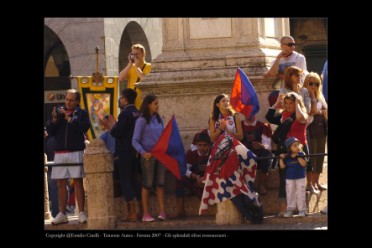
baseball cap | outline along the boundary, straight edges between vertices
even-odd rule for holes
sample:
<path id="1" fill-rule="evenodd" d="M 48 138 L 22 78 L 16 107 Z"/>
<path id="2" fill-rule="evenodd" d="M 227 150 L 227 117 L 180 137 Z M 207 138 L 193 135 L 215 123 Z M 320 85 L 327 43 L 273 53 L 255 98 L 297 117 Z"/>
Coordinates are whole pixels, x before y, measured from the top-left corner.
<path id="1" fill-rule="evenodd" d="M 300 142 L 297 138 L 293 137 L 291 137 L 286 140 L 285 141 L 285 145 L 287 149 L 289 149 L 291 145 L 295 142 L 299 142 L 300 144 Z"/>

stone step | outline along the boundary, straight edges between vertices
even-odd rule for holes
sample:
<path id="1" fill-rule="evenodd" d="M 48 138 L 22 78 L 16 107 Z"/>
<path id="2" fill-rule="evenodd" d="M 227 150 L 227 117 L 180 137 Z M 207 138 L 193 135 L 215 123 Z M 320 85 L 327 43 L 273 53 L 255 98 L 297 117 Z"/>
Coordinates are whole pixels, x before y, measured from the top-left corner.
<path id="1" fill-rule="evenodd" d="M 191 216 L 184 219 L 168 219 L 165 221 L 145 222 L 147 223 L 139 222 L 126 222 L 118 219 L 116 230 L 201 230 L 205 229 L 212 230 L 222 229 L 229 230 L 249 228 L 250 229 L 261 229 L 260 225 L 254 225 L 247 221 L 239 225 L 217 225 L 215 222 L 215 216 Z M 295 215 L 293 218 L 281 218 L 274 216 L 265 216 L 263 224 L 269 226 L 270 229 L 274 228 L 281 225 L 299 225 L 307 223 L 318 223 L 327 226 L 328 220 L 327 215 L 318 213 L 316 214 L 310 214 L 304 218 L 299 217 Z M 78 223 L 77 216 L 69 216 L 69 224 L 51 225 L 50 221 L 46 221 L 44 226 L 46 230 L 86 230 L 88 224 L 82 224 Z"/>
<path id="2" fill-rule="evenodd" d="M 266 195 L 262 196 L 261 194 L 260 199 L 260 200 L 263 206 L 264 211 L 265 215 L 273 214 L 277 214 L 279 212 L 278 205 L 279 207 L 278 194 L 278 190 L 268 190 Z M 328 192 L 326 191 L 320 191 L 320 195 L 313 194 L 308 191 L 306 192 L 307 196 L 307 200 L 308 208 L 309 213 L 314 213 L 318 212 L 324 208 L 327 204 L 327 200 Z"/>
<path id="3" fill-rule="evenodd" d="M 279 177 L 276 171 L 269 173 L 268 180 L 268 193 L 264 196 L 259 196 L 264 209 L 265 221 L 276 221 L 278 218 L 273 218 L 271 217 L 279 212 L 278 207 L 279 206 L 278 199 L 278 179 Z M 307 191 L 307 196 L 309 213 L 317 213 L 327 205 L 327 201 L 328 191 L 321 191 L 320 195 L 311 194 Z M 200 201 L 197 197 L 191 195 L 186 197 L 185 203 L 185 207 L 187 218 L 186 220 L 195 216 L 201 218 L 205 216 L 198 216 Z M 61 228 L 68 230 L 77 230 L 86 228 L 86 224 L 78 224 L 77 217 L 69 217 L 71 223 L 63 225 L 53 226 L 50 224 L 51 220 L 44 221 L 46 228 L 54 230 Z M 126 203 L 122 197 L 114 198 L 115 216 L 117 215 L 118 223 L 121 223 L 127 217 L 127 210 Z M 165 201 L 166 211 L 168 216 L 173 216 L 177 213 L 175 192 L 167 191 Z M 149 208 L 152 215 L 157 216 L 159 212 L 158 207 L 157 199 L 155 194 L 151 194 L 149 201 Z M 206 218 L 212 221 L 215 219 L 216 211 L 216 205 L 210 206 L 206 214 Z M 325 167 L 320 179 L 320 183 L 327 183 L 327 163 Z M 174 180 L 167 180 L 166 182 L 171 184 L 164 188 L 168 189 L 175 189 Z M 147 225 L 155 225 L 150 223 L 144 223 Z M 89 191 L 86 196 L 89 197 Z M 303 218 L 305 221 L 309 218 Z M 279 218 L 279 222 L 283 220 Z M 291 220 L 286 219 L 287 222 Z"/>
<path id="4" fill-rule="evenodd" d="M 267 182 L 268 186 L 268 190 L 266 195 L 260 195 L 260 200 L 263 206 L 265 216 L 279 213 L 278 189 L 279 185 L 279 176 L 277 171 L 268 174 Z M 317 195 L 307 192 L 307 201 L 308 205 L 309 213 L 314 213 L 318 212 L 322 209 L 327 205 L 327 191 L 321 191 L 319 195 Z M 198 215 L 200 204 L 200 199 L 193 195 L 190 195 L 185 198 L 185 205 L 186 215 L 191 216 Z M 166 213 L 170 216 L 174 216 L 177 212 L 175 192 L 167 192 L 165 202 L 166 209 Z M 114 201 L 116 216 L 121 218 L 125 218 L 127 214 L 127 209 L 125 200 L 121 197 L 116 197 Z M 154 193 L 150 196 L 149 205 L 150 212 L 153 216 L 157 216 L 159 213 L 157 199 Z M 207 215 L 216 215 L 216 205 L 209 207 Z M 176 187 L 173 185 L 168 185 L 168 190 Z M 172 182 L 172 180 L 168 180 L 168 182 Z"/>
<path id="5" fill-rule="evenodd" d="M 219 229 L 223 226 L 227 227 L 229 229 L 232 227 L 239 227 L 239 229 L 243 228 L 248 225 L 253 225 L 248 221 L 247 221 L 239 225 L 219 225 L 216 224 L 214 216 L 192 216 L 185 219 L 170 219 L 166 221 L 147 222 L 145 223 L 139 222 L 135 223 L 129 222 L 122 222 L 124 221 L 118 223 L 117 229 L 140 230 L 156 229 L 173 230 L 195 230 L 207 228 L 210 229 Z M 293 218 L 281 218 L 274 216 L 268 216 L 264 217 L 264 224 L 286 224 L 309 223 L 322 223 L 327 224 L 327 216 L 319 213 L 317 214 L 311 214 L 305 218 L 302 218 L 295 215 Z"/>

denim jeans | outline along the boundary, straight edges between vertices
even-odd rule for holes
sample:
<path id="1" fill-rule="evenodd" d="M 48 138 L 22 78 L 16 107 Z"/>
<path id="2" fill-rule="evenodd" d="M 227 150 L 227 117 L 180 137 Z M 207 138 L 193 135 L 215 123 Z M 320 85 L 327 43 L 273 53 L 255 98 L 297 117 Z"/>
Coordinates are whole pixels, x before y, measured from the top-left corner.
<path id="1" fill-rule="evenodd" d="M 152 157 L 148 160 L 147 160 L 142 157 L 141 156 L 141 161 L 142 171 L 143 181 L 142 186 L 145 188 L 150 189 L 152 188 L 154 184 L 158 187 L 164 187 L 165 181 L 165 175 L 166 169 L 163 164 L 161 164 L 158 160 L 153 157 Z"/>

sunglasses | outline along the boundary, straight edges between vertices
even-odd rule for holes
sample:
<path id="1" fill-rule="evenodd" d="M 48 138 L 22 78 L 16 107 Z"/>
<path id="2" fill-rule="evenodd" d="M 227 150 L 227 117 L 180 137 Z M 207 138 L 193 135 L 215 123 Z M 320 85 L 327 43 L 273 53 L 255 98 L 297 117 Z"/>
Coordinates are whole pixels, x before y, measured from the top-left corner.
<path id="1" fill-rule="evenodd" d="M 296 46 L 296 43 L 286 43 L 288 44 L 284 44 L 287 45 L 289 47 Z"/>
<path id="2" fill-rule="evenodd" d="M 318 86 L 319 86 L 319 83 L 317 82 L 311 82 L 310 81 L 309 86 L 315 86 L 313 85 Z"/>

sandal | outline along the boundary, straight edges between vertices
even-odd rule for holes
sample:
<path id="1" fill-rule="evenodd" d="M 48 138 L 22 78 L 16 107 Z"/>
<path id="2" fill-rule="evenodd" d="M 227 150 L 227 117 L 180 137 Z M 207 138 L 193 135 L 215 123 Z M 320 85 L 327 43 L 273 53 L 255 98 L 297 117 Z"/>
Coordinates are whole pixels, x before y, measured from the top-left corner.
<path id="1" fill-rule="evenodd" d="M 325 190 L 327 190 L 327 186 L 318 184 L 318 189 L 322 191 Z"/>

